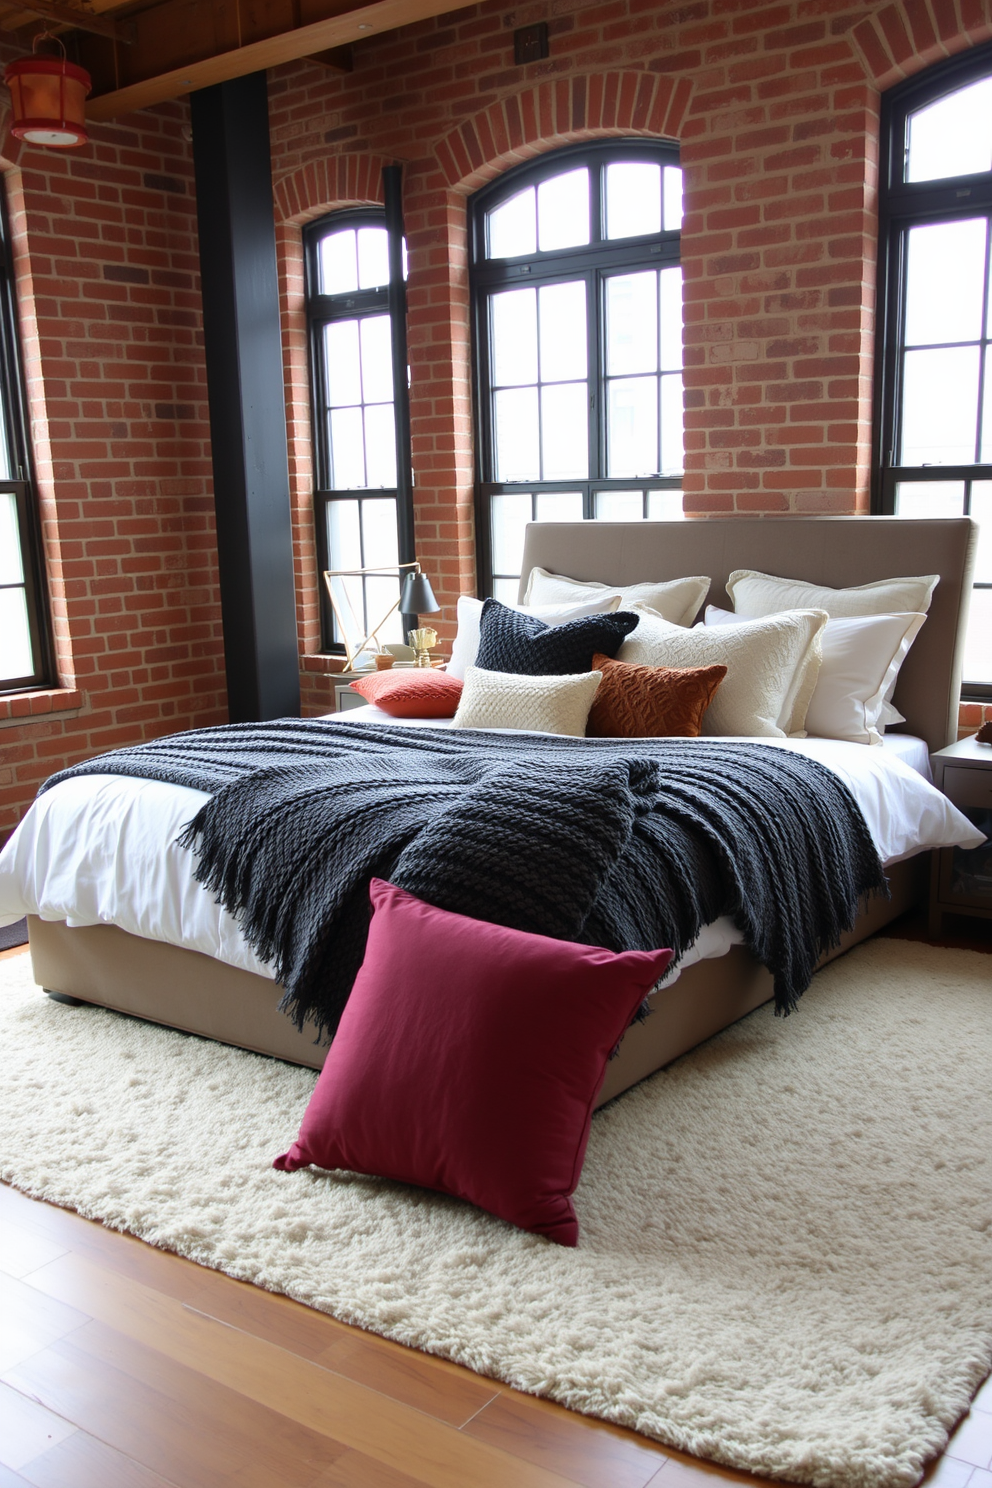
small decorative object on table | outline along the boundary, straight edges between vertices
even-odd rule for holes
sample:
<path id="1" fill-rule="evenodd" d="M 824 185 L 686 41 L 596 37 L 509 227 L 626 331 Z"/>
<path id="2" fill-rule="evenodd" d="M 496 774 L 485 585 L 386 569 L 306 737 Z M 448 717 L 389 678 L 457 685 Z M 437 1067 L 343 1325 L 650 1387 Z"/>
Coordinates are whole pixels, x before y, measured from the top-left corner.
<path id="1" fill-rule="evenodd" d="M 409 631 L 409 640 L 416 652 L 415 666 L 419 668 L 429 668 L 431 664 L 430 649 L 438 644 L 438 633 L 431 627 L 424 627 Z"/>
<path id="2" fill-rule="evenodd" d="M 930 934 L 935 937 L 940 935 L 943 916 L 949 913 L 992 919 L 992 755 L 980 733 L 939 750 L 931 758 L 935 785 L 986 835 L 986 842 L 972 849 L 948 848 L 934 852 L 932 860 L 930 906 Z"/>
<path id="3" fill-rule="evenodd" d="M 983 724 L 975 737 L 977 743 L 981 744 L 992 745 L 992 720 Z"/>

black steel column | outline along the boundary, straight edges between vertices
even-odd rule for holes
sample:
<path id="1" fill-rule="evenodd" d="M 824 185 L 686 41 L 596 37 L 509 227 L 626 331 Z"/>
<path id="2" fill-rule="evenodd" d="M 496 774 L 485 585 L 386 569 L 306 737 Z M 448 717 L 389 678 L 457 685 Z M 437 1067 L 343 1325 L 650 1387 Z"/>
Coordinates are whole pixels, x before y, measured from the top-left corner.
<path id="1" fill-rule="evenodd" d="M 229 712 L 232 723 L 299 715 L 300 699 L 291 518 L 266 81 L 264 71 L 192 93 L 191 100 L 207 376 Z"/>

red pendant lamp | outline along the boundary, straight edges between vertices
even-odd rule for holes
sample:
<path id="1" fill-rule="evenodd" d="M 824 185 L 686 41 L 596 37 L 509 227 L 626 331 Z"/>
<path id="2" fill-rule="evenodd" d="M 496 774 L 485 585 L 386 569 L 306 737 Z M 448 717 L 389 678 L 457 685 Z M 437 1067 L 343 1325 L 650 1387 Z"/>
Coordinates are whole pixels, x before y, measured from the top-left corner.
<path id="1" fill-rule="evenodd" d="M 12 62 L 5 70 L 4 79 L 10 89 L 13 119 L 11 133 L 26 143 L 59 149 L 77 148 L 89 142 L 85 122 L 84 104 L 91 87 L 91 76 L 82 68 L 68 61 L 62 46 L 62 56 L 37 55 Z"/>

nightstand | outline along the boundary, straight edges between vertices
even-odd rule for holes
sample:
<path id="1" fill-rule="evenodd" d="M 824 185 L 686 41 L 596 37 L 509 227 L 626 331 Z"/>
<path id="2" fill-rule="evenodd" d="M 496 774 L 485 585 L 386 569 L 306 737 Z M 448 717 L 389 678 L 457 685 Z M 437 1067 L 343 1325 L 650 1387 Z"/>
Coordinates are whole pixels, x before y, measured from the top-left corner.
<path id="1" fill-rule="evenodd" d="M 360 672 L 348 671 L 337 674 L 334 681 L 334 711 L 340 712 L 366 705 L 366 699 L 359 693 L 351 690 L 350 683 L 360 677 L 370 675 L 368 670 Z"/>
<path id="2" fill-rule="evenodd" d="M 949 848 L 934 851 L 932 862 L 929 923 L 930 935 L 940 936 L 943 915 L 950 913 L 992 918 L 992 840 L 974 849 Z M 941 749 L 931 757 L 935 785 L 981 830 L 992 838 L 992 746 L 978 744 L 973 736 Z"/>

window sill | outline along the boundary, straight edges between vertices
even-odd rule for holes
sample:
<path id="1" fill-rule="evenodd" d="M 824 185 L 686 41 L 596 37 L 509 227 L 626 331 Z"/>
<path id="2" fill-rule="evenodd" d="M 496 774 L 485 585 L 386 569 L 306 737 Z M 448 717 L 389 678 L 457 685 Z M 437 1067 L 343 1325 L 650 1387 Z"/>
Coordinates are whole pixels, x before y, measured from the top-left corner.
<path id="1" fill-rule="evenodd" d="M 79 689 L 60 688 L 10 694 L 0 697 L 0 727 L 9 727 L 39 721 L 52 714 L 77 710 L 83 705 L 84 695 Z"/>

